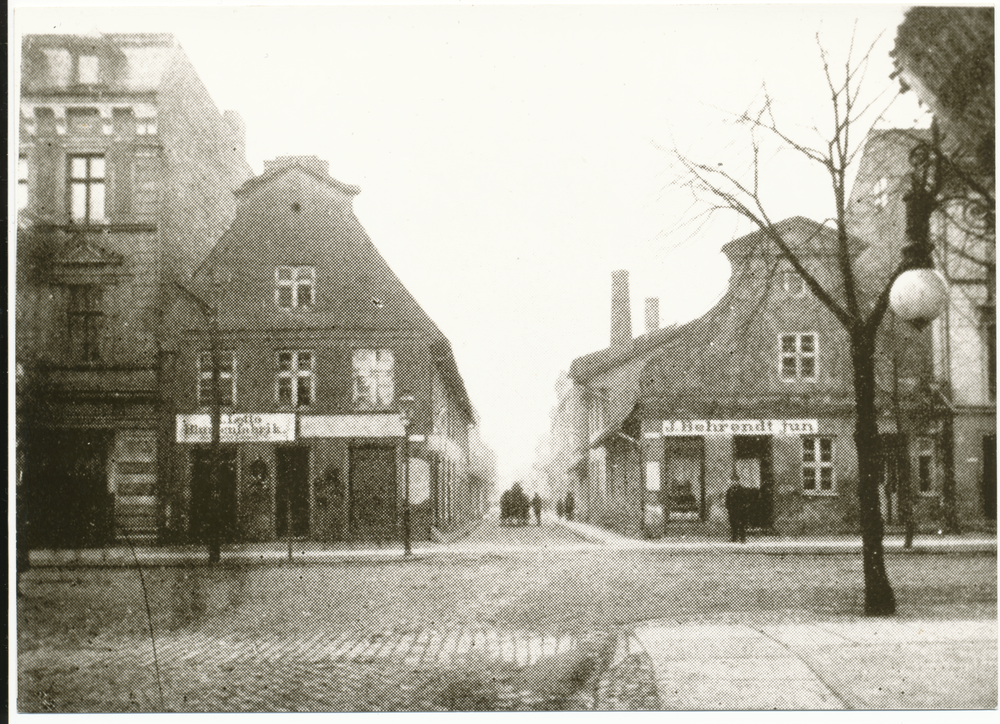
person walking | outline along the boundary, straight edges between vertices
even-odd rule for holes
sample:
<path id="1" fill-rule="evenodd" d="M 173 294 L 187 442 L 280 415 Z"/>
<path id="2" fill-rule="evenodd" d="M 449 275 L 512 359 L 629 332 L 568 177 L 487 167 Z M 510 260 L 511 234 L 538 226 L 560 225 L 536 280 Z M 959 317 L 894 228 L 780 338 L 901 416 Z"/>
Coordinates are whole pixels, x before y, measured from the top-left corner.
<path id="1" fill-rule="evenodd" d="M 731 483 L 725 494 L 725 504 L 729 520 L 731 535 L 731 542 L 746 543 L 747 512 L 747 489 L 743 488 L 738 475 L 734 471 Z"/>
<path id="2" fill-rule="evenodd" d="M 572 491 L 568 491 L 566 497 L 565 508 L 565 512 L 567 520 L 572 521 L 574 512 L 575 504 L 574 497 Z"/>
<path id="3" fill-rule="evenodd" d="M 536 492 L 533 497 L 531 502 L 537 525 L 541 527 L 541 519 L 542 501 L 538 493 Z"/>

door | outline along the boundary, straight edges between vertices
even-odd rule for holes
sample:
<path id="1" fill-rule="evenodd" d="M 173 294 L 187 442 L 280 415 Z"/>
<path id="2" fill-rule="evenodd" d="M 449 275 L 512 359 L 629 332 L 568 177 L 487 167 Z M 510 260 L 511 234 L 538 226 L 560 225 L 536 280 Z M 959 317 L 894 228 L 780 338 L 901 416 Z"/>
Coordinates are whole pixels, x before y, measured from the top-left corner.
<path id="1" fill-rule="evenodd" d="M 984 508 L 984 517 L 990 520 L 996 520 L 997 514 L 997 479 L 996 466 L 997 444 L 996 433 L 983 436 L 983 463 L 982 492 Z"/>
<path id="2" fill-rule="evenodd" d="M 352 536 L 363 539 L 384 541 L 393 539 L 396 516 L 396 467 L 394 446 L 355 446 L 350 449 L 349 491 L 350 501 L 350 523 Z"/>
<path id="3" fill-rule="evenodd" d="M 102 545 L 113 536 L 111 497 L 108 491 L 107 464 L 112 432 L 100 430 L 44 430 L 37 432 L 29 443 L 26 464 L 26 476 L 28 513 L 27 522 L 32 547 L 72 547 Z"/>
<path id="4" fill-rule="evenodd" d="M 191 498 L 189 515 L 191 540 L 207 544 L 211 527 L 212 498 L 211 493 L 211 448 L 196 448 L 191 451 Z M 237 500 L 236 496 L 237 482 L 236 458 L 237 454 L 235 446 L 221 446 L 220 451 L 220 461 L 218 475 L 219 505 L 219 521 L 220 541 L 231 542 L 235 539 L 237 531 Z"/>
<path id="5" fill-rule="evenodd" d="M 276 451 L 276 531 L 279 538 L 287 537 L 289 533 L 293 537 L 305 537 L 309 535 L 310 525 L 309 454 L 309 447 L 277 447 Z"/>
<path id="6" fill-rule="evenodd" d="M 733 436 L 733 449 L 734 467 L 743 486 L 758 491 L 750 507 L 748 528 L 771 528 L 773 524 L 773 491 L 774 487 L 773 474 L 772 442 L 770 436 Z"/>
<path id="7" fill-rule="evenodd" d="M 908 453 L 908 445 L 906 437 L 896 433 L 880 434 L 882 461 L 882 513 L 887 524 L 894 524 L 894 519 L 901 520 L 902 513 L 899 508 L 900 495 L 907 482 L 904 476 L 909 474 Z"/>

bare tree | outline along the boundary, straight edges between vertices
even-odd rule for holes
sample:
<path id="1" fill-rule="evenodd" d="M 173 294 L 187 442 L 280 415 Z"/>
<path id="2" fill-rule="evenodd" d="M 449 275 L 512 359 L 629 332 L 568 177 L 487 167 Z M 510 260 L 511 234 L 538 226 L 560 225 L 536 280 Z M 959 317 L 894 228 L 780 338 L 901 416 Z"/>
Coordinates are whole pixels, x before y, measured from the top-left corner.
<path id="1" fill-rule="evenodd" d="M 743 179 L 720 164 L 703 163 L 675 150 L 688 186 L 700 197 L 708 199 L 711 211 L 735 212 L 758 227 L 764 237 L 780 250 L 816 297 L 840 323 L 849 335 L 855 400 L 855 434 L 865 590 L 865 613 L 874 616 L 894 615 L 896 607 L 895 597 L 885 569 L 883 541 L 884 529 L 880 503 L 881 455 L 877 424 L 875 359 L 878 329 L 888 308 L 891 283 L 903 268 L 903 262 L 883 288 L 873 291 L 860 288 L 850 252 L 847 211 L 847 173 L 863 145 L 865 132 L 879 116 L 876 106 L 886 94 L 864 103 L 860 93 L 874 42 L 856 63 L 852 58 L 854 41 L 842 70 L 833 70 L 828 54 L 816 37 L 831 104 L 832 127 L 825 133 L 820 132 L 821 146 L 801 142 L 783 130 L 775 120 L 772 99 L 765 87 L 762 104 L 757 110 L 744 112 L 738 120 L 748 131 L 752 162 L 747 178 Z M 825 289 L 776 229 L 762 199 L 761 174 L 766 170 L 762 161 L 762 142 L 766 138 L 822 167 L 829 177 L 835 208 L 833 219 L 837 241 L 836 253 L 841 289 Z M 922 192 L 934 195 L 937 190 L 926 187 L 926 178 Z"/>

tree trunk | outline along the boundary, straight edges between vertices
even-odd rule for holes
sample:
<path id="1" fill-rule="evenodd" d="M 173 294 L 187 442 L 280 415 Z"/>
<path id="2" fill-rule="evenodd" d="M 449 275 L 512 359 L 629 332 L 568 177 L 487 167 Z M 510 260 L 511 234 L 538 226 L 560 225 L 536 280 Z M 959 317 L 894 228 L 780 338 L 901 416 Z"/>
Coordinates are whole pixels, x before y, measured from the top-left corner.
<path id="1" fill-rule="evenodd" d="M 874 334 L 867 334 L 862 326 L 851 330 L 852 354 L 856 403 L 856 421 L 855 438 L 858 466 L 859 513 L 863 545 L 863 565 L 865 589 L 865 614 L 871 616 L 886 616 L 894 614 L 896 609 L 895 597 L 885 569 L 883 541 L 884 530 L 879 495 L 879 485 L 881 460 L 877 421 L 875 373 L 875 349 Z"/>

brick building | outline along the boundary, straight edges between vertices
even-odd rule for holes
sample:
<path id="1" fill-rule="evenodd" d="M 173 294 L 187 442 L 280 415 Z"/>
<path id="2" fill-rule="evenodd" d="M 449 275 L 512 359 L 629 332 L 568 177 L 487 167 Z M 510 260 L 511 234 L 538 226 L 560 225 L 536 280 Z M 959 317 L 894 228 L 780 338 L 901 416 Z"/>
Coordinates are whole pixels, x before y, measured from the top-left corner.
<path id="1" fill-rule="evenodd" d="M 477 473 L 484 452 L 469 438 L 475 415 L 448 341 L 396 277 L 354 216 L 352 203 L 359 189 L 330 177 L 326 163 L 314 157 L 286 157 L 267 163 L 263 174 L 247 181 L 237 192 L 237 216 L 192 278 L 191 290 L 218 310 L 222 364 L 222 528 L 225 540 L 269 540 L 290 537 L 318 540 L 395 540 L 408 465 L 415 538 L 458 527 L 483 512 L 489 475 Z M 175 402 L 175 431 L 169 464 L 168 526 L 175 537 L 197 540 L 205 537 L 209 494 L 211 336 L 196 301 L 181 298 L 171 313 L 170 324 L 178 333 L 171 397 Z M 406 392 L 417 398 L 406 460 L 399 397 Z"/>
<path id="2" fill-rule="evenodd" d="M 248 176 L 242 124 L 236 113 L 219 113 L 181 47 L 168 34 L 32 35 L 23 40 L 19 112 L 16 325 L 18 512 L 25 538 L 38 546 L 98 544 L 126 534 L 133 539 L 154 539 L 162 527 L 164 511 L 157 472 L 169 448 L 173 422 L 163 403 L 163 312 L 172 302 L 175 281 L 187 278 L 231 220 L 236 205 L 232 193 Z"/>

